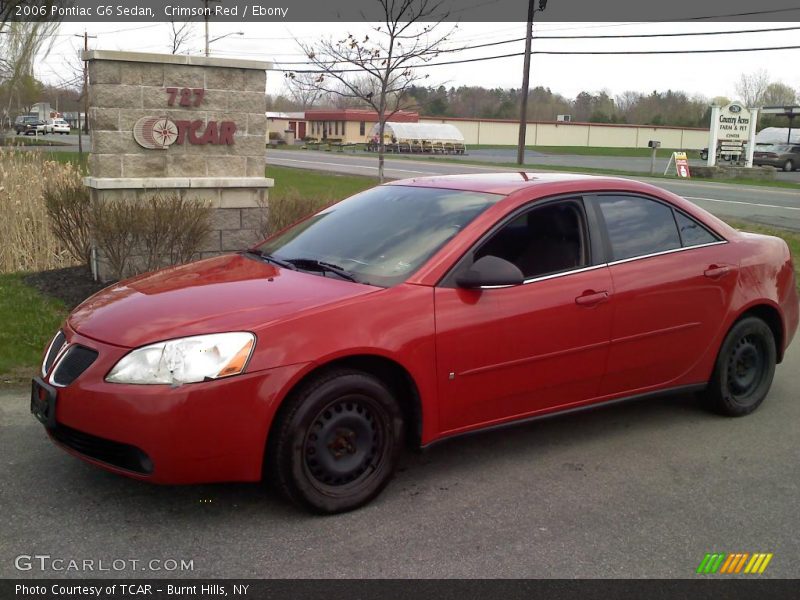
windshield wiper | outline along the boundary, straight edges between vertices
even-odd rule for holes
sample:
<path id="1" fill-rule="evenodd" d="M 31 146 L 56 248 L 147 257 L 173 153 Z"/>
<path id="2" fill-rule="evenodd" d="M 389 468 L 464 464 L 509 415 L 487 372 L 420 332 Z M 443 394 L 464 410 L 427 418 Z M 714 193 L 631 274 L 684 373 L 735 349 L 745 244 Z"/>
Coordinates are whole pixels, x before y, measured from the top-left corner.
<path id="1" fill-rule="evenodd" d="M 294 259 L 288 259 L 288 262 L 295 266 L 296 268 L 316 270 L 333 273 L 342 278 L 352 282 L 360 283 L 360 281 L 350 272 L 337 265 L 310 258 L 298 258 Z"/>
<path id="2" fill-rule="evenodd" d="M 263 251 L 257 248 L 250 248 L 245 251 L 245 253 L 257 256 L 262 259 L 266 261 L 270 262 L 282 267 L 292 270 L 297 270 L 298 267 L 290 262 L 275 257 L 269 254 L 264 253 Z"/>

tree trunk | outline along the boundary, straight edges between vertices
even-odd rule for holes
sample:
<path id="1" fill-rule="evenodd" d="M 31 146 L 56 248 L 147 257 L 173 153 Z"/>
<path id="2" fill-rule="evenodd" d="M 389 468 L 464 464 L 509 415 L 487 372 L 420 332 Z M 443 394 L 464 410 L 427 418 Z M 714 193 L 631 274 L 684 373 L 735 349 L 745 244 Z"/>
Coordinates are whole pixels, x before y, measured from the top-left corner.
<path id="1" fill-rule="evenodd" d="M 381 185 L 385 180 L 384 173 L 384 164 L 385 146 L 384 137 L 386 121 L 385 112 L 385 91 L 381 97 L 379 107 L 379 112 L 378 116 L 379 120 L 379 134 L 378 157 L 378 178 Z"/>

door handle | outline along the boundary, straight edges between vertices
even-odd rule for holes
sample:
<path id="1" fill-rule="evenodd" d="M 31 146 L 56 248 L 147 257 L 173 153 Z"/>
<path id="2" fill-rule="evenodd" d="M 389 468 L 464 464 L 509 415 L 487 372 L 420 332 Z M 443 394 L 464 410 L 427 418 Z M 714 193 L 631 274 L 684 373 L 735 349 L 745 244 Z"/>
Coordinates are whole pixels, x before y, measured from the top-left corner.
<path id="1" fill-rule="evenodd" d="M 714 264 L 709 266 L 704 272 L 704 276 L 713 279 L 718 279 L 728 274 L 732 270 L 730 266 L 726 265 L 718 265 Z"/>
<path id="2" fill-rule="evenodd" d="M 590 290 L 575 298 L 576 304 L 580 306 L 591 307 L 608 300 L 609 296 L 608 292 L 604 290 L 604 291 L 595 292 Z"/>

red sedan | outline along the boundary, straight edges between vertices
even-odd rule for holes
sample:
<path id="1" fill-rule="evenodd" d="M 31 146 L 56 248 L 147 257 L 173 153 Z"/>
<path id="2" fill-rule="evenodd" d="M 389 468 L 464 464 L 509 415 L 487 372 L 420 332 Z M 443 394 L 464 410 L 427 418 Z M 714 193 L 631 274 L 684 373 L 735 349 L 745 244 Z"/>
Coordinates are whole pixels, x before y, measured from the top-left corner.
<path id="1" fill-rule="evenodd" d="M 730 417 L 748 414 L 761 404 L 798 325 L 798 300 L 790 251 L 781 239 L 739 232 L 691 203 L 662 189 L 629 180 L 583 176 L 508 174 L 411 179 L 373 188 L 315 214 L 250 250 L 171 268 L 112 285 L 76 308 L 45 352 L 41 375 L 33 382 L 32 409 L 57 445 L 91 463 L 128 476 L 161 483 L 267 480 L 296 502 L 320 513 L 357 508 L 375 497 L 390 479 L 402 444 L 424 446 L 455 435 L 625 399 L 697 390 L 713 409 Z"/>

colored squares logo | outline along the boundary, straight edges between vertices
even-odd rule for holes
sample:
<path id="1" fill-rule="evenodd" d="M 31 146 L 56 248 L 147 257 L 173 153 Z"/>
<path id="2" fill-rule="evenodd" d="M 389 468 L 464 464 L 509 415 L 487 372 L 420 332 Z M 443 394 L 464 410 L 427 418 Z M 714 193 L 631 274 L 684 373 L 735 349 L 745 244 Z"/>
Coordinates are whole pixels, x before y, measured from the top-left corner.
<path id="1" fill-rule="evenodd" d="M 707 553 L 704 557 L 697 569 L 697 574 L 763 574 L 773 557 L 773 553 Z"/>

